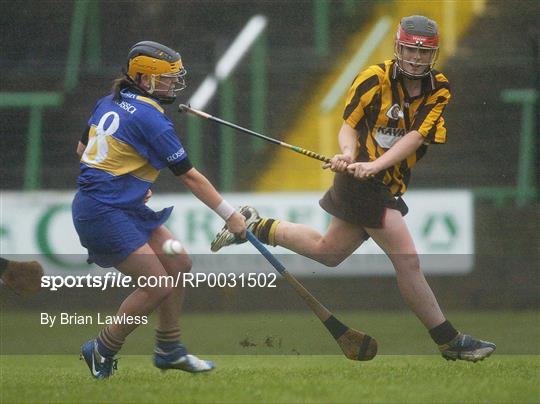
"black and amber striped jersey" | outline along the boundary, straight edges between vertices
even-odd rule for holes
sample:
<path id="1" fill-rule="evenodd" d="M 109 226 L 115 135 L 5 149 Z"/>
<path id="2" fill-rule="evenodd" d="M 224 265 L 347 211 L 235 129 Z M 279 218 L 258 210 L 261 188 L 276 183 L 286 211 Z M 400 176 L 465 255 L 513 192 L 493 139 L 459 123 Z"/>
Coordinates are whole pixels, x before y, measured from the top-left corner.
<path id="1" fill-rule="evenodd" d="M 388 60 L 381 64 L 370 66 L 356 77 L 349 91 L 343 116 L 346 123 L 359 132 L 357 161 L 373 161 L 379 157 L 409 131 L 417 130 L 425 139 L 424 144 L 413 154 L 391 167 L 377 174 L 376 178 L 388 187 L 394 196 L 402 195 L 406 190 L 410 177 L 411 169 L 426 152 L 428 144 L 435 143 L 441 144 L 446 142 L 446 130 L 444 124 L 443 112 L 451 97 L 448 80 L 443 74 L 434 70 L 422 80 L 421 95 L 414 97 L 409 97 L 403 84 L 402 78 L 393 60 Z"/>

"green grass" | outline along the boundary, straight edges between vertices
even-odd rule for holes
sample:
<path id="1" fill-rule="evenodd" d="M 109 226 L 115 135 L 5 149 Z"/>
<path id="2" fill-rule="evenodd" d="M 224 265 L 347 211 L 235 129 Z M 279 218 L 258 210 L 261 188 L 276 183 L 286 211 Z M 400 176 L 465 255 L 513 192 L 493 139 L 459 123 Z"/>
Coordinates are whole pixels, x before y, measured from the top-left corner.
<path id="1" fill-rule="evenodd" d="M 278 312 L 232 313 L 186 313 L 182 318 L 183 340 L 194 352 L 215 355 L 256 354 L 270 355 L 274 354 L 331 355 L 340 354 L 340 349 L 317 318 L 309 311 L 288 313 Z M 97 334 L 102 327 L 96 324 L 85 326 L 56 325 L 52 328 L 40 325 L 39 312 L 13 311 L 0 311 L 0 354 L 67 354 L 77 352 L 82 342 Z M 498 354 L 540 354 L 540 322 L 539 313 L 535 311 L 493 311 L 489 312 L 462 312 L 448 313 L 448 317 L 457 328 L 480 338 L 496 342 Z M 349 326 L 368 333 L 378 340 L 380 354 L 433 354 L 437 351 L 427 332 L 413 314 L 407 311 L 399 312 L 380 312 L 341 311 L 334 313 Z M 146 354 L 153 349 L 154 317 L 149 325 L 141 326 L 128 338 L 122 354 Z"/>
<path id="2" fill-rule="evenodd" d="M 127 356 L 120 359 L 119 372 L 107 381 L 91 380 L 87 367 L 73 356 L 32 356 L 2 356 L 2 377 L 0 399 L 1 403 L 46 401 L 53 402 L 143 402 L 333 402 L 422 403 L 532 403 L 540 401 L 538 356 L 496 356 L 477 364 L 458 362 L 449 363 L 436 356 L 382 356 L 369 363 L 353 362 L 338 356 L 213 356 L 218 368 L 210 374 L 193 375 L 177 371 L 161 372 L 151 366 L 148 356 Z"/>
<path id="3" fill-rule="evenodd" d="M 288 313 L 279 312 L 187 314 L 183 317 L 184 340 L 192 351 L 214 360 L 218 368 L 209 374 L 193 375 L 177 371 L 160 372 L 151 365 L 151 357 L 154 323 L 140 327 L 130 336 L 120 357 L 119 370 L 111 379 L 104 381 L 93 380 L 85 364 L 77 359 L 80 343 L 96 334 L 101 326 L 60 326 L 49 328 L 39 325 L 39 312 L 1 312 L 0 323 L 0 403 L 39 402 L 352 402 L 406 403 L 540 403 L 540 329 L 537 311 L 501 312 L 463 312 L 449 313 L 450 320 L 462 330 L 484 339 L 493 341 L 499 346 L 493 356 L 480 363 L 447 362 L 439 356 L 427 333 L 413 315 L 407 312 L 362 312 L 344 311 L 335 314 L 350 326 L 368 332 L 379 340 L 380 354 L 371 362 L 354 362 L 344 358 L 333 340 L 321 324 L 310 312 Z M 240 344 L 248 340 L 252 345 Z"/>

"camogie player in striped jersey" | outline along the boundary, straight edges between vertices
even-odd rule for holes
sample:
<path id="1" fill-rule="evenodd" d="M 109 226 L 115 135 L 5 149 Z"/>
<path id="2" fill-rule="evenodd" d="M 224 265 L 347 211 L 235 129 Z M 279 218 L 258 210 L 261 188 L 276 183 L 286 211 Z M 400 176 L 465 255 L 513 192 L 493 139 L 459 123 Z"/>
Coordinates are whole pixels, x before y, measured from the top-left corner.
<path id="1" fill-rule="evenodd" d="M 246 206 L 240 210 L 247 218 L 248 228 L 264 243 L 284 247 L 329 266 L 336 266 L 348 257 L 370 236 L 389 256 L 396 270 L 398 286 L 404 300 L 424 325 L 446 359 L 476 361 L 484 359 L 495 350 L 495 345 L 458 332 L 445 317 L 421 270 L 416 248 L 403 218 L 408 209 L 401 196 L 407 189 L 411 170 L 426 152 L 430 144 L 442 144 L 446 142 L 446 132 L 443 112 L 451 97 L 448 81 L 443 74 L 433 69 L 439 47 L 439 34 L 436 22 L 425 17 L 416 15 L 403 18 L 399 24 L 395 40 L 395 58 L 367 68 L 356 77 L 349 91 L 343 116 L 343 123 L 338 136 L 341 153 L 334 156 L 324 167 L 336 172 L 333 185 L 321 199 L 320 206 L 333 216 L 325 236 L 304 225 L 259 217 L 255 209 Z M 212 244 L 213 252 L 229 244 L 243 242 L 224 228 L 216 237 Z"/>

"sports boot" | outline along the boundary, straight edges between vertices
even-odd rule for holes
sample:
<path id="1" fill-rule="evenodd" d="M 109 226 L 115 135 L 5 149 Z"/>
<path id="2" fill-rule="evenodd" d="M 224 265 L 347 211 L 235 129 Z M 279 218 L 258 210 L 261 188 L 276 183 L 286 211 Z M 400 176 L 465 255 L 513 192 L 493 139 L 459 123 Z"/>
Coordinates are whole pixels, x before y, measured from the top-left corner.
<path id="1" fill-rule="evenodd" d="M 223 247 L 228 246 L 234 244 L 241 244 L 246 242 L 247 240 L 236 236 L 228 230 L 226 224 L 215 237 L 211 244 L 211 251 L 216 252 Z M 239 212 L 246 218 L 246 225 L 248 230 L 252 231 L 261 219 L 256 209 L 248 206 L 242 206 Z"/>
<path id="2" fill-rule="evenodd" d="M 158 368 L 164 370 L 173 369 L 177 369 L 193 373 L 197 373 L 211 371 L 215 367 L 213 361 L 202 360 L 195 356 L 188 354 L 186 349 L 183 344 L 179 343 L 173 350 L 166 352 L 156 346 L 154 350 L 154 365 Z"/>
<path id="3" fill-rule="evenodd" d="M 496 345 L 490 342 L 474 339 L 469 335 L 462 334 L 460 333 L 451 341 L 447 344 L 439 346 L 442 355 L 445 359 L 454 361 L 457 360 L 463 360 L 475 362 L 480 361 L 491 355 L 496 350 Z"/>
<path id="4" fill-rule="evenodd" d="M 82 345 L 80 359 L 84 359 L 93 377 L 97 379 L 103 379 L 111 376 L 117 368 L 117 362 L 118 360 L 113 357 L 105 357 L 100 355 L 97 349 L 97 344 L 95 339 L 89 341 Z"/>

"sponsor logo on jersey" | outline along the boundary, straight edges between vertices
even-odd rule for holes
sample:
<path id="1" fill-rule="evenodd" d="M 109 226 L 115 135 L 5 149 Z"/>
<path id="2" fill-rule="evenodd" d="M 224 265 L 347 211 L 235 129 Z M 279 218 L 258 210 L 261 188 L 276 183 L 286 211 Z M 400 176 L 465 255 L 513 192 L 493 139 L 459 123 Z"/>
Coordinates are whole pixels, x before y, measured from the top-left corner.
<path id="1" fill-rule="evenodd" d="M 126 90 L 122 90 L 121 92 L 122 96 L 127 98 L 136 99 L 137 97 L 137 95 L 130 92 Z"/>
<path id="2" fill-rule="evenodd" d="M 117 105 L 123 109 L 127 111 L 131 114 L 135 113 L 137 109 L 136 107 L 129 103 L 125 101 L 120 101 L 122 102 L 116 102 Z"/>
<path id="3" fill-rule="evenodd" d="M 167 157 L 167 161 L 170 162 L 172 162 L 179 159 L 185 155 L 185 151 L 183 147 L 181 147 L 178 151 L 171 155 Z"/>
<path id="4" fill-rule="evenodd" d="M 388 110 L 386 114 L 389 118 L 394 120 L 403 119 L 404 117 L 404 115 L 400 108 L 401 107 L 397 104 L 393 104 Z"/>
<path id="5" fill-rule="evenodd" d="M 402 137 L 405 135 L 405 129 L 401 128 L 376 127 L 374 137 L 379 146 L 386 149 L 390 148 L 394 144 Z"/>

